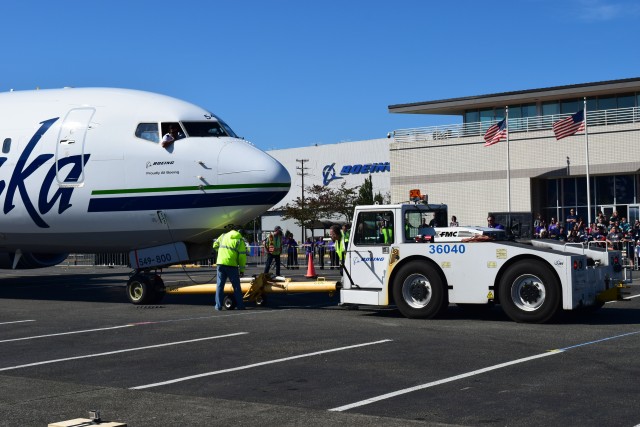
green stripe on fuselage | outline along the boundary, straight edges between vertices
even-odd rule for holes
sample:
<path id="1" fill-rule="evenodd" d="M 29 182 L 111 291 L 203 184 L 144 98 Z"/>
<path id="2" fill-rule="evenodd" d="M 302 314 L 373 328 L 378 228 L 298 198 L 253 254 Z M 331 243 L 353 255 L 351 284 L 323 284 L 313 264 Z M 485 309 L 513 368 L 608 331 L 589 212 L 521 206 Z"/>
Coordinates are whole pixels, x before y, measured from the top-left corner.
<path id="1" fill-rule="evenodd" d="M 173 187 L 145 188 L 122 189 L 102 190 L 93 190 L 91 194 L 96 195 L 131 194 L 138 193 L 174 192 L 185 191 L 210 190 L 241 189 L 260 188 L 290 188 L 290 183 L 257 183 L 255 184 L 239 184 L 217 185 L 195 186 Z"/>

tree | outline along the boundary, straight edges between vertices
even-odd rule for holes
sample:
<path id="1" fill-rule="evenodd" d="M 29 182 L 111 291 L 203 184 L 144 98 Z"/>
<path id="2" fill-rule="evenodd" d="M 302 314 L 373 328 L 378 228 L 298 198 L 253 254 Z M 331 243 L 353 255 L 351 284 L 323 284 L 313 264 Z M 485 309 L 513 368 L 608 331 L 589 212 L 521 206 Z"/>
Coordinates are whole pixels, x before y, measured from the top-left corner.
<path id="1" fill-rule="evenodd" d="M 312 228 L 314 224 L 323 219 L 340 219 L 345 218 L 349 221 L 351 221 L 355 204 L 357 199 L 356 192 L 356 188 L 349 188 L 343 182 L 340 187 L 335 189 L 326 186 L 316 185 L 305 188 L 305 201 L 303 206 L 301 197 L 296 198 L 293 202 L 289 203 L 282 208 L 283 210 L 282 220 L 293 219 L 298 226 L 308 228 Z"/>
<path id="2" fill-rule="evenodd" d="M 372 179 L 369 174 L 369 178 L 365 178 L 364 184 L 360 186 L 359 191 L 358 197 L 356 203 L 358 205 L 369 205 L 374 204 L 374 200 Z"/>
<path id="3" fill-rule="evenodd" d="M 347 222 L 351 222 L 353 216 L 353 212 L 358 199 L 357 192 L 358 187 L 348 188 L 344 182 L 343 182 L 340 187 L 334 190 L 331 190 L 331 198 L 327 206 L 327 218 L 346 218 Z"/>
<path id="4" fill-rule="evenodd" d="M 293 219 L 298 226 L 308 229 L 312 228 L 314 223 L 320 220 L 322 213 L 319 208 L 317 200 L 309 197 L 305 198 L 304 205 L 301 197 L 297 197 L 293 202 L 286 204 L 283 208 L 282 220 Z"/>

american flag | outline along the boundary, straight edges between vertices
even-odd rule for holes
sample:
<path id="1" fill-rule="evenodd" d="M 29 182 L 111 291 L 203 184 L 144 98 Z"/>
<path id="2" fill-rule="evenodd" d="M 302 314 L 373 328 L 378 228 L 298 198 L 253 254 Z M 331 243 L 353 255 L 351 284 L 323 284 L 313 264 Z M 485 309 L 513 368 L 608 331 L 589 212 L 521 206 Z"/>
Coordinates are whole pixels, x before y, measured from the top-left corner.
<path id="1" fill-rule="evenodd" d="M 506 138 L 507 134 L 506 119 L 504 119 L 499 122 L 489 127 L 487 131 L 484 136 L 484 139 L 486 142 L 484 146 L 487 147 L 499 142 L 501 140 Z"/>
<path id="2" fill-rule="evenodd" d="M 568 117 L 555 122 L 552 127 L 557 140 L 573 135 L 580 131 L 584 131 L 584 112 L 585 111 L 581 110 Z"/>

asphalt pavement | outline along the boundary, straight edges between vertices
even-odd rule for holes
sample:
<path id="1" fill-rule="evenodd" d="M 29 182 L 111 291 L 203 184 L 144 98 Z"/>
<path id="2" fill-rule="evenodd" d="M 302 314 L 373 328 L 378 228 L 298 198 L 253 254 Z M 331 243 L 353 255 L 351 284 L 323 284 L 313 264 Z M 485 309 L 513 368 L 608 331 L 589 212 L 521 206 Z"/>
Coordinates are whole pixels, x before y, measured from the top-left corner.
<path id="1" fill-rule="evenodd" d="M 169 295 L 158 305 L 136 306 L 129 303 L 124 292 L 129 269 L 99 267 L 54 267 L 40 270 L 0 271 L 0 426 L 41 426 L 58 421 L 88 416 L 89 410 L 100 409 L 103 420 L 126 422 L 129 426 L 270 425 L 286 426 L 363 425 L 404 426 L 408 425 L 523 426 L 559 425 L 576 426 L 638 426 L 640 413 L 637 398 L 640 394 L 640 285 L 634 284 L 625 290 L 627 301 L 609 303 L 595 314 L 565 313 L 552 323 L 543 325 L 515 324 L 497 306 L 477 315 L 452 305 L 440 319 L 412 320 L 404 318 L 393 308 L 339 308 L 337 296 L 324 293 L 270 295 L 264 306 L 249 305 L 246 311 L 213 311 L 213 295 Z M 167 284 L 211 282 L 214 271 L 209 268 L 170 268 L 161 274 Z M 303 281 L 307 270 L 283 270 L 283 274 Z M 337 281 L 337 270 L 317 270 L 327 281 Z M 261 272 L 254 267 L 248 274 Z"/>

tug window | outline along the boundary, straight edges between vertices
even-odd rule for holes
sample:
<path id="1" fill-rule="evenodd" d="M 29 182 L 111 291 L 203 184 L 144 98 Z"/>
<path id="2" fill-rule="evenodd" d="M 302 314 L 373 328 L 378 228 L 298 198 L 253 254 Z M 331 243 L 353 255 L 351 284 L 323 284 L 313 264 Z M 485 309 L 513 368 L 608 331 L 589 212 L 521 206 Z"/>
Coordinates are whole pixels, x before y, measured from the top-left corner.
<path id="1" fill-rule="evenodd" d="M 11 138 L 5 138 L 2 147 L 2 152 L 6 154 L 9 153 L 11 144 Z"/>
<path id="2" fill-rule="evenodd" d="M 136 137 L 157 143 L 158 143 L 160 139 L 158 129 L 158 123 L 140 123 L 137 127 L 135 134 Z"/>
<path id="3" fill-rule="evenodd" d="M 384 245 L 388 245 L 392 244 L 394 240 L 393 225 L 393 213 L 390 211 L 379 211 L 377 212 L 360 212 L 356 221 L 355 233 L 352 229 L 352 237 L 356 246 Z"/>

